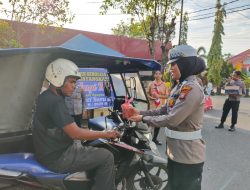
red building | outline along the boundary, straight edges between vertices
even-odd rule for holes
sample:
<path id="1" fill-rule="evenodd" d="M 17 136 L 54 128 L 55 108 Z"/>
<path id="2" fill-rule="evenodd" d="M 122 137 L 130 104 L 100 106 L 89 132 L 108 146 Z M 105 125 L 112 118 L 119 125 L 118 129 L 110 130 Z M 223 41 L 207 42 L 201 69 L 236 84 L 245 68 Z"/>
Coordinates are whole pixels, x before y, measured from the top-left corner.
<path id="1" fill-rule="evenodd" d="M 233 65 L 233 67 L 237 70 L 243 71 L 247 72 L 248 76 L 250 76 L 250 49 L 247 50 L 241 53 L 230 58 L 229 60 Z"/>
<path id="2" fill-rule="evenodd" d="M 20 43 L 25 47 L 39 47 L 58 46 L 71 39 L 75 36 L 81 34 L 112 49 L 121 53 L 128 57 L 142 58 L 147 59 L 151 59 L 150 52 L 149 53 L 148 41 L 144 40 L 113 35 L 104 34 L 84 31 L 65 28 L 60 30 L 54 27 L 47 27 L 46 29 L 42 29 L 41 25 L 27 23 L 17 22 L 16 21 L 2 20 L 9 23 L 12 27 L 18 34 Z M 155 60 L 161 60 L 161 45 L 159 41 L 157 41 L 155 47 Z M 172 47 L 171 43 L 168 44 L 168 50 Z"/>

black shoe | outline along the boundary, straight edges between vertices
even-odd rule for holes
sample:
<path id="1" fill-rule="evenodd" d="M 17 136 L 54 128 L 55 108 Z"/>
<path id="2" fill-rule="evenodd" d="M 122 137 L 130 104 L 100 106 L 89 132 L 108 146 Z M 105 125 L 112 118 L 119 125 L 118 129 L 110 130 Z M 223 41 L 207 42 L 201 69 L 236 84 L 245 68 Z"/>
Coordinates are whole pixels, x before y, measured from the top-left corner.
<path id="1" fill-rule="evenodd" d="M 162 143 L 157 140 L 153 140 L 153 143 L 154 141 L 156 145 L 162 145 Z"/>
<path id="2" fill-rule="evenodd" d="M 224 128 L 224 126 L 221 122 L 218 126 L 215 126 L 215 128 Z"/>
<path id="3" fill-rule="evenodd" d="M 227 130 L 233 132 L 236 130 L 234 125 L 232 125 L 231 124 L 230 129 Z"/>

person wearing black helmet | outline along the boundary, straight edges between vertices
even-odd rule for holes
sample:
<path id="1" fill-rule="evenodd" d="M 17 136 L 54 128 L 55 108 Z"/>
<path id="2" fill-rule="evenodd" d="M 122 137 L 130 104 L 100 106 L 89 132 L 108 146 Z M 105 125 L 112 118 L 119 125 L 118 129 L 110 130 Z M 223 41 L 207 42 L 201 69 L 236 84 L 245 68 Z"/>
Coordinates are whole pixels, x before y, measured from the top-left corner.
<path id="1" fill-rule="evenodd" d="M 165 106 L 157 110 L 141 111 L 135 109 L 136 114 L 129 119 L 132 121 L 141 121 L 152 126 L 160 127 L 164 127 L 167 143 L 167 148 L 166 153 L 168 157 L 168 190 L 201 190 L 201 185 L 202 175 L 205 158 L 205 143 L 202 138 L 201 134 L 201 130 L 203 122 L 204 106 L 204 96 L 203 89 L 200 85 L 197 79 L 197 75 L 204 71 L 206 67 L 203 59 L 197 56 L 196 50 L 192 47 L 188 45 L 180 45 L 170 50 L 168 64 L 171 64 L 170 72 L 172 78 L 175 82 L 172 90 Z"/>
<path id="2" fill-rule="evenodd" d="M 65 104 L 64 97 L 67 96 L 71 96 L 76 86 L 76 82 L 80 77 L 79 69 L 72 61 L 60 58 L 50 63 L 47 68 L 45 76 L 50 84 L 48 90 L 47 90 L 40 94 L 37 101 L 32 130 L 36 159 L 42 164 L 54 172 L 65 173 L 81 172 L 82 171 L 95 170 L 95 181 L 92 187 L 92 190 L 106 189 L 115 190 L 114 163 L 113 154 L 106 149 L 82 146 L 79 140 L 92 140 L 100 138 L 117 138 L 120 134 L 115 131 L 109 131 L 105 132 L 97 131 L 92 131 L 78 127 L 73 118 L 69 113 Z"/>

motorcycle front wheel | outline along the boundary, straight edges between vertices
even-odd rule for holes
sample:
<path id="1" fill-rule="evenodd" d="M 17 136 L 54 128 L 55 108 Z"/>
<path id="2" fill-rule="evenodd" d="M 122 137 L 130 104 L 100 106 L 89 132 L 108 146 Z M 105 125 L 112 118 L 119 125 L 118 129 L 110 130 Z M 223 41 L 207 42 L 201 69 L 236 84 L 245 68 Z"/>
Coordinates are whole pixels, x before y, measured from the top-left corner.
<path id="1" fill-rule="evenodd" d="M 148 171 L 148 173 L 153 183 L 153 188 L 149 181 L 144 171 L 141 170 L 141 168 L 137 168 L 133 171 L 130 174 L 126 181 L 127 183 L 127 189 L 130 190 L 163 190 L 167 188 L 168 177 L 167 172 L 167 166 L 165 165 L 158 165 L 147 169 L 149 170 Z"/>

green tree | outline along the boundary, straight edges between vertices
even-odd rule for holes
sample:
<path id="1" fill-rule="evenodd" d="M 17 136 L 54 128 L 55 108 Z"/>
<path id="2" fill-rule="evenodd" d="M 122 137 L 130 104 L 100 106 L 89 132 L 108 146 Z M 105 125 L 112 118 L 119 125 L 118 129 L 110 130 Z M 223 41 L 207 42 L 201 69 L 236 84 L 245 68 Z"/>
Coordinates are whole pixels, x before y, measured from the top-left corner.
<path id="1" fill-rule="evenodd" d="M 207 59 L 206 50 L 203 46 L 202 46 L 198 48 L 197 51 L 198 56 L 203 58 L 206 59 Z"/>
<path id="2" fill-rule="evenodd" d="M 180 44 L 187 44 L 187 40 L 188 28 L 188 21 L 189 19 L 188 14 L 186 11 L 183 16 L 182 26 L 181 29 Z"/>
<path id="3" fill-rule="evenodd" d="M 62 27 L 65 23 L 69 23 L 73 21 L 74 15 L 70 12 L 69 7 L 69 1 L 67 0 L 8 0 L 8 2 L 4 3 L 3 2 L 3 6 L 2 10 L 10 20 L 13 20 L 21 22 L 25 22 L 38 23 L 44 26 L 51 26 Z"/>
<path id="4" fill-rule="evenodd" d="M 223 62 L 220 74 L 221 74 L 222 81 L 223 80 L 229 79 L 228 78 L 232 73 L 234 69 L 232 64 L 229 62 L 229 58 L 231 57 L 231 54 L 225 54 L 223 57 Z"/>
<path id="5" fill-rule="evenodd" d="M 221 83 L 222 78 L 221 77 L 221 71 L 223 63 L 222 50 L 222 35 L 224 35 L 224 29 L 223 27 L 224 19 L 226 15 L 226 13 L 223 6 L 221 5 L 220 0 L 217 0 L 215 17 L 215 21 L 213 35 L 212 42 L 207 58 L 209 70 L 208 71 L 208 79 L 212 81 L 213 83 L 219 87 Z"/>
<path id="6" fill-rule="evenodd" d="M 58 29 L 54 31 L 56 32 L 61 31 L 64 24 L 67 23 L 71 23 L 74 17 L 74 15 L 70 12 L 69 7 L 69 0 L 8 0 L 2 4 L 1 12 L 6 14 L 7 18 L 13 21 L 23 22 L 36 23 L 40 25 L 41 32 L 46 32 L 46 26 L 54 26 Z M 9 43 L 13 43 L 12 46 L 16 44 L 18 46 L 22 35 L 25 29 L 19 29 L 15 34 L 14 40 L 10 41 L 7 39 Z M 12 25 L 10 26 L 14 29 Z"/>
<path id="7" fill-rule="evenodd" d="M 12 28 L 7 22 L 0 20 L 0 48 L 15 48 L 22 47 L 20 43 L 18 43 L 18 41 L 14 38 L 16 38 L 16 34 L 14 30 Z"/>
<path id="8" fill-rule="evenodd" d="M 141 32 L 143 30 L 142 26 L 143 27 L 140 23 L 134 21 L 134 19 L 131 19 L 130 21 L 126 23 L 123 21 L 120 22 L 122 23 L 117 24 L 117 26 L 111 29 L 113 33 L 114 34 L 120 36 L 124 36 L 137 38 L 142 39 L 146 39 L 145 35 Z"/>
<path id="9" fill-rule="evenodd" d="M 154 60 L 155 56 L 155 48 L 154 50 L 156 40 L 160 40 L 161 44 L 162 54 L 162 62 L 165 63 L 167 59 L 167 53 L 166 51 L 168 42 L 172 39 L 174 34 L 175 28 L 175 18 L 178 11 L 175 7 L 176 3 L 180 0 L 167 1 L 169 0 L 131 0 L 127 1 L 119 0 L 104 0 L 102 6 L 101 5 L 102 14 L 106 14 L 108 10 L 112 8 L 116 9 L 120 9 L 122 13 L 131 15 L 131 16 L 136 22 L 138 27 L 142 28 L 141 32 L 143 36 L 144 35 L 148 42 L 151 56 Z M 126 30 L 127 31 L 133 31 L 131 30 Z"/>

